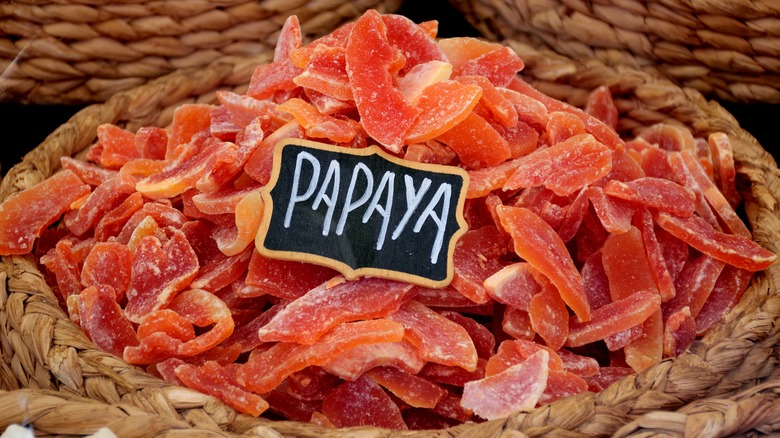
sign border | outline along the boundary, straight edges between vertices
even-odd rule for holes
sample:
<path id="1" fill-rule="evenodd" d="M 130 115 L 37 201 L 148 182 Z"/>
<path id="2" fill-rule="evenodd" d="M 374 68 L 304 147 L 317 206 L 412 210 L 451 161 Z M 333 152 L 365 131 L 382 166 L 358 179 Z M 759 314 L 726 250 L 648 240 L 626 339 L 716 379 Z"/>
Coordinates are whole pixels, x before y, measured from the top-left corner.
<path id="1" fill-rule="evenodd" d="M 463 213 L 468 187 L 470 181 L 468 173 L 460 167 L 409 161 L 389 154 L 375 144 L 365 148 L 355 149 L 321 143 L 309 140 L 293 138 L 284 138 L 274 145 L 272 173 L 269 182 L 260 190 L 264 204 L 262 220 L 255 238 L 255 247 L 260 254 L 268 258 L 311 263 L 332 268 L 338 271 L 349 281 L 365 276 L 376 277 L 406 282 L 420 286 L 434 288 L 443 288 L 450 284 L 454 275 L 453 253 L 457 241 L 468 229 Z M 282 152 L 287 145 L 307 147 L 332 152 L 362 156 L 376 155 L 399 166 L 420 170 L 454 175 L 462 177 L 464 182 L 459 195 L 456 209 L 455 218 L 459 228 L 453 233 L 448 242 L 446 277 L 441 280 L 435 280 L 417 275 L 382 268 L 364 267 L 354 269 L 345 263 L 338 260 L 316 254 L 293 251 L 282 251 L 266 248 L 264 244 L 270 225 L 273 212 L 273 201 L 270 193 L 280 179 Z"/>

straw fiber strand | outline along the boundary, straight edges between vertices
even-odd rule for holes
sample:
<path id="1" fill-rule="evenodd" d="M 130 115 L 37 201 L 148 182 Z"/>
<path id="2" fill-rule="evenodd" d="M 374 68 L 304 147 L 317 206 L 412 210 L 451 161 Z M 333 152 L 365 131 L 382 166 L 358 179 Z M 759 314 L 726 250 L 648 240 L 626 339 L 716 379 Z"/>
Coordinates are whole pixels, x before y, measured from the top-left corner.
<path id="1" fill-rule="evenodd" d="M 664 361 L 635 376 L 625 378 L 599 394 L 587 393 L 500 420 L 460 426 L 439 432 L 394 432 L 369 428 L 330 430 L 309 424 L 271 421 L 240 415 L 213 398 L 185 388 L 174 387 L 113 356 L 97 351 L 81 330 L 65 316 L 31 256 L 4 256 L 0 280 L 0 345 L 3 354 L 0 383 L 7 393 L 0 392 L 0 426 L 27 417 L 36 430 L 49 433 L 58 425 L 79 436 L 91 433 L 75 424 L 59 425 L 55 413 L 67 413 L 77 419 L 90 413 L 96 425 L 99 417 L 134 437 L 132 425 L 142 430 L 150 423 L 157 433 L 172 436 L 190 428 L 205 436 L 251 436 L 340 437 L 351 436 L 386 437 L 438 436 L 442 437 L 597 436 L 606 436 L 619 431 L 624 436 L 709 430 L 742 433 L 775 430 L 778 386 L 776 351 L 780 321 L 779 264 L 756 276 L 740 304 L 703 338 L 676 359 Z M 775 252 L 780 252 L 780 172 L 770 155 L 721 107 L 704 99 L 701 94 L 630 68 L 609 66 L 597 60 L 575 61 L 548 51 L 542 51 L 518 41 L 506 40 L 527 63 L 524 78 L 549 95 L 581 105 L 591 90 L 600 85 L 609 85 L 622 116 L 619 129 L 629 134 L 657 122 L 687 124 L 698 136 L 721 130 L 729 135 L 738 165 L 739 186 L 745 200 L 745 211 L 757 242 Z M 77 154 L 93 142 L 95 130 L 100 123 L 117 123 L 132 130 L 144 124 L 167 125 L 173 105 L 186 101 L 212 101 L 215 88 L 245 87 L 254 66 L 271 58 L 260 56 L 254 58 L 217 62 L 205 68 L 184 70 L 122 93 L 78 113 L 10 171 L 0 187 L 0 200 L 53 174 L 60 156 Z M 28 404 L 16 406 L 16 394 L 24 394 Z"/>
<path id="2" fill-rule="evenodd" d="M 577 59 L 595 58 L 608 65 L 626 65 L 662 77 L 668 78 L 676 83 L 726 100 L 780 103 L 780 7 L 776 1 L 656 0 L 652 1 L 632 0 L 556 0 L 542 1 L 520 0 L 451 0 L 484 35 L 496 39 L 511 37 L 520 38 L 536 46 L 545 45 L 562 54 Z"/>
<path id="3" fill-rule="evenodd" d="M 70 103 L 104 101 L 117 92 L 139 86 L 151 79 L 185 68 L 203 66 L 225 56 L 251 56 L 273 48 L 278 33 L 288 15 L 297 15 L 301 21 L 304 37 L 319 36 L 371 8 L 386 12 L 394 12 L 402 0 L 315 1 L 307 0 L 270 0 L 258 1 L 236 0 L 138 0 L 118 2 L 103 0 L 87 0 L 71 3 L 59 1 L 20 0 L 0 3 L 0 101 L 16 101 L 26 103 Z"/>

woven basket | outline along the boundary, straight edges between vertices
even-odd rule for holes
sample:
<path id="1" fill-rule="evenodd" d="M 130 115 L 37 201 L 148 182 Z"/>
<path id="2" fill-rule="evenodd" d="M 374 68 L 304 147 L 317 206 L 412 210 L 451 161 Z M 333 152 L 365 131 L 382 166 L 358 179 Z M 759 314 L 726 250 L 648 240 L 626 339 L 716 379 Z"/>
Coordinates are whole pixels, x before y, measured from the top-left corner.
<path id="1" fill-rule="evenodd" d="M 772 0 L 539 0 L 449 0 L 486 36 L 496 39 L 511 37 L 522 38 L 535 46 L 546 45 L 560 53 L 576 59 L 596 58 L 609 65 L 626 65 L 670 79 L 679 85 L 694 88 L 708 95 L 735 101 L 780 103 L 780 2 Z"/>
<path id="2" fill-rule="evenodd" d="M 215 399 L 186 388 L 172 386 L 96 348 L 61 309 L 32 256 L 4 256 L 0 279 L 0 428 L 12 423 L 29 423 L 41 434 L 87 435 L 106 425 L 121 436 L 176 436 L 184 432 L 197 434 L 185 436 L 344 437 L 432 436 L 432 432 L 393 432 L 368 428 L 330 431 L 311 424 L 272 421 L 239 415 Z M 460 426 L 434 435 L 444 437 L 520 436 L 548 433 L 558 436 L 606 435 L 635 436 L 658 433 L 722 436 L 778 429 L 780 381 L 774 378 L 780 326 L 780 264 L 756 274 L 741 303 L 704 337 L 675 360 L 666 360 L 635 376 L 627 377 L 599 394 L 587 393 L 502 420 Z M 582 103 L 590 90 L 603 83 L 611 87 L 622 115 L 621 128 L 626 132 L 661 121 L 686 124 L 699 136 L 718 130 L 729 134 L 738 164 L 739 186 L 745 200 L 745 211 L 757 242 L 775 252 L 780 252 L 780 172 L 771 156 L 717 104 L 708 102 L 696 91 L 683 89 L 634 69 L 608 67 L 596 60 L 581 64 L 513 41 L 509 42 L 527 63 L 526 78 L 548 94 Z M 214 89 L 246 84 L 253 66 L 269 59 L 258 55 L 238 62 L 221 61 L 205 68 L 182 70 L 84 109 L 58 129 L 8 173 L 0 186 L 1 200 L 50 176 L 57 169 L 60 156 L 77 154 L 93 142 L 97 125 L 108 121 L 134 129 L 144 124 L 167 124 L 173 106 L 188 100 L 210 101 Z"/>
<path id="3" fill-rule="evenodd" d="M 274 47 L 277 33 L 288 16 L 295 14 L 301 20 L 304 37 L 324 34 L 343 22 L 353 19 L 371 7 L 384 12 L 394 12 L 403 0 L 360 0 L 347 2 L 322 0 L 127 0 L 120 1 L 96 0 L 63 1 L 17 0 L 0 2 L 0 101 L 13 101 L 27 103 L 76 103 L 104 101 L 119 91 L 136 87 L 153 78 L 165 75 L 179 69 L 206 65 L 220 57 L 253 55 Z"/>

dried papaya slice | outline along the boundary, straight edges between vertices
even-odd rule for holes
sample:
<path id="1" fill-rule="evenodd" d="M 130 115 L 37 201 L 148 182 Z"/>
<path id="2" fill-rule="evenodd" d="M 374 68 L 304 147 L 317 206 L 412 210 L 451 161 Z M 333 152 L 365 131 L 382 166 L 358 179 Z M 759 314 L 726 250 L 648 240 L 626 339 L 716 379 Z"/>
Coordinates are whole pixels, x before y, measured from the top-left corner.
<path id="1" fill-rule="evenodd" d="M 429 307 L 448 308 L 466 308 L 474 306 L 478 304 L 471 300 L 461 293 L 456 289 L 452 287 L 438 288 L 428 288 L 415 286 L 413 291 L 409 292 L 414 294 L 415 300 Z"/>
<path id="2" fill-rule="evenodd" d="M 624 350 L 626 363 L 635 371 L 638 373 L 661 361 L 663 353 L 664 323 L 661 310 L 659 309 L 648 318 L 642 325 L 642 333 L 637 339 L 625 346 Z"/>
<path id="3" fill-rule="evenodd" d="M 74 218 L 67 223 L 69 229 L 76 235 L 82 235 L 94 227 L 105 214 L 111 210 L 117 207 L 129 196 L 135 191 L 134 188 L 136 182 L 135 178 L 126 176 L 121 173 L 97 187 L 89 196 L 84 205 L 79 209 Z"/>
<path id="4" fill-rule="evenodd" d="M 330 392 L 342 383 L 342 380 L 338 377 L 329 373 L 321 367 L 315 366 L 311 366 L 290 375 L 287 379 L 283 391 L 302 401 L 321 401 Z"/>
<path id="5" fill-rule="evenodd" d="M 508 99 L 515 107 L 518 116 L 518 120 L 527 124 L 537 131 L 542 132 L 546 131 L 549 115 L 548 110 L 542 102 L 529 96 L 510 89 L 498 86 L 497 90 Z"/>
<path id="6" fill-rule="evenodd" d="M 585 260 L 580 272 L 589 304 L 593 310 L 597 309 L 611 302 L 612 301 L 610 293 L 609 280 L 604 268 L 602 255 L 601 251 L 597 251 Z"/>
<path id="7" fill-rule="evenodd" d="M 396 311 L 411 297 L 409 293 L 411 285 L 405 283 L 376 278 L 365 277 L 354 281 L 327 282 L 311 290 L 285 307 L 269 323 L 259 330 L 258 335 L 262 341 L 272 341 L 295 342 L 309 345 L 315 343 L 321 336 L 339 323 L 358 320 L 386 317 Z"/>
<path id="8" fill-rule="evenodd" d="M 135 135 L 135 147 L 139 157 L 146 159 L 157 160 L 164 160 L 168 142 L 168 134 L 166 130 L 162 128 L 151 126 L 145 126 L 138 129 Z"/>
<path id="9" fill-rule="evenodd" d="M 404 74 L 418 65 L 433 61 L 446 61 L 446 56 L 433 37 L 432 37 L 420 26 L 408 18 L 397 14 L 384 14 L 381 17 L 387 29 L 387 38 L 389 43 L 397 47 L 403 51 L 406 62 L 400 73 Z"/>
<path id="10" fill-rule="evenodd" d="M 265 257 L 255 250 L 251 258 L 246 280 L 247 284 L 258 288 L 267 294 L 282 298 L 293 300 L 300 297 L 310 290 L 337 276 L 338 272 L 332 269 L 308 263 L 271 259 Z"/>
<path id="11" fill-rule="evenodd" d="M 497 89 L 486 77 L 475 75 L 461 75 L 455 79 L 461 83 L 479 86 L 482 90 L 480 101 L 501 124 L 506 127 L 512 127 L 516 125 L 518 121 L 518 117 L 517 110 L 512 102 L 500 92 Z"/>
<path id="12" fill-rule="evenodd" d="M 674 357 L 678 356 L 696 339 L 697 327 L 688 307 L 683 307 L 682 309 L 669 315 L 664 326 L 663 341 L 663 357 Z"/>
<path id="13" fill-rule="evenodd" d="M 584 123 L 575 115 L 564 111 L 553 111 L 548 114 L 547 125 L 546 129 L 550 143 L 552 146 L 569 138 L 587 133 Z"/>
<path id="14" fill-rule="evenodd" d="M 425 89 L 436 83 L 449 80 L 452 72 L 452 66 L 448 62 L 442 61 L 433 60 L 416 65 L 412 68 L 403 76 L 396 78 L 396 84 L 400 92 L 407 101 L 415 105 L 419 105 L 419 101 Z M 425 116 L 418 116 L 418 118 Z"/>
<path id="15" fill-rule="evenodd" d="M 568 321 L 569 315 L 565 303 L 561 298 L 560 294 L 553 285 L 546 281 L 540 292 L 534 295 L 530 302 L 529 309 L 529 316 L 532 328 L 545 342 L 551 349 L 556 350 L 560 349 L 564 344 L 568 335 Z"/>
<path id="16" fill-rule="evenodd" d="M 549 352 L 541 350 L 522 363 L 514 365 L 502 372 L 477 381 L 469 382 L 464 385 L 461 405 L 474 411 L 477 416 L 490 420 L 505 417 L 512 413 L 533 408 L 539 401 L 546 388 L 549 372 Z"/>
<path id="17" fill-rule="evenodd" d="M 451 321 L 418 302 L 413 300 L 406 303 L 388 318 L 403 325 L 406 331 L 405 338 L 419 349 L 424 360 L 441 364 L 460 367 L 467 371 L 472 371 L 476 369 L 478 357 L 475 345 L 466 330 L 458 324 Z"/>
<path id="18" fill-rule="evenodd" d="M 494 166 L 503 162 L 511 157 L 511 150 L 507 141 L 486 120 L 472 111 L 459 123 L 438 136 L 437 139 L 451 148 L 457 153 L 461 160 L 468 168 L 475 169 Z"/>
<path id="19" fill-rule="evenodd" d="M 707 140 L 711 150 L 718 171 L 717 178 L 720 190 L 734 209 L 741 201 L 741 196 L 736 189 L 735 180 L 736 182 L 736 173 L 731 144 L 729 137 L 724 133 L 711 133 Z"/>
<path id="20" fill-rule="evenodd" d="M 641 232 L 635 227 L 631 226 L 626 233 L 610 235 L 606 240 L 601 250 L 603 267 L 608 279 L 610 295 L 613 302 L 623 299 L 638 291 L 650 291 L 657 294 L 658 290 L 647 259 Z"/>
<path id="21" fill-rule="evenodd" d="M 121 357 L 126 347 L 131 347 L 138 344 L 138 339 L 131 322 L 124 317 L 121 308 L 116 300 L 116 294 L 112 287 L 107 285 L 95 285 L 85 289 L 79 294 L 72 297 L 77 300 L 80 325 L 99 348 L 114 355 Z"/>
<path id="22" fill-rule="evenodd" d="M 676 296 L 663 304 L 664 312 L 669 315 L 678 311 L 687 306 L 691 314 L 694 318 L 698 315 L 713 290 L 716 282 L 725 265 L 723 262 L 705 254 L 688 261 L 675 281 Z"/>
<path id="23" fill-rule="evenodd" d="M 423 377 L 432 382 L 450 386 L 461 387 L 467 382 L 480 379 L 485 376 L 485 369 L 487 361 L 483 359 L 478 359 L 477 366 L 474 371 L 467 371 L 460 367 L 444 365 L 432 362 L 428 362 L 418 374 L 419 376 Z"/>
<path id="24" fill-rule="evenodd" d="M 599 371 L 599 365 L 597 360 L 591 357 L 581 355 L 573 353 L 565 349 L 557 350 L 557 353 L 562 361 L 564 370 L 575 374 L 581 377 L 587 377 L 596 375 Z"/>
<path id="25" fill-rule="evenodd" d="M 442 81 L 431 84 L 422 91 L 417 106 L 421 112 L 409 129 L 404 140 L 407 143 L 416 143 L 432 139 L 446 132 L 465 120 L 479 101 L 482 90 L 478 87 L 464 84 L 454 81 Z"/>
<path id="26" fill-rule="evenodd" d="M 134 254 L 130 287 L 127 292 L 128 304 L 124 310 L 129 320 L 139 322 L 150 312 L 159 309 L 168 305 L 178 291 L 182 290 L 196 275 L 199 267 L 197 257 L 183 233 L 178 230 L 170 230 L 171 236 L 164 242 L 154 236 L 148 236 L 141 239 L 139 245 Z"/>
<path id="27" fill-rule="evenodd" d="M 193 356 L 205 352 L 219 344 L 230 336 L 234 329 L 234 323 L 229 308 L 215 295 L 201 289 L 190 289 L 178 294 L 170 303 L 168 308 L 181 315 L 196 327 L 210 327 L 210 329 L 183 343 L 177 350 L 178 356 Z"/>
<path id="28" fill-rule="evenodd" d="M 244 167 L 244 171 L 253 179 L 263 184 L 267 184 L 270 179 L 273 162 L 273 154 L 276 144 L 281 140 L 287 138 L 304 138 L 305 134 L 304 130 L 296 120 L 292 120 L 279 128 L 265 138 L 263 140 L 259 147 L 257 147 L 249 157 Z"/>
<path id="29" fill-rule="evenodd" d="M 155 202 L 146 202 L 140 209 L 135 211 L 125 223 L 116 237 L 120 243 L 127 243 L 135 230 L 140 224 L 144 220 L 148 217 L 153 219 L 158 227 L 166 227 L 181 228 L 188 220 L 187 216 L 177 209 L 163 203 Z"/>
<path id="30" fill-rule="evenodd" d="M 513 49 L 505 46 L 487 52 L 464 62 L 454 68 L 454 76 L 478 75 L 485 77 L 494 85 L 498 87 L 503 87 L 508 85 L 524 67 L 524 63 Z"/>
<path id="31" fill-rule="evenodd" d="M 64 156 L 59 158 L 63 169 L 71 171 L 83 182 L 92 186 L 98 186 L 108 180 L 116 176 L 117 171 L 108 169 L 66 156 Z"/>
<path id="32" fill-rule="evenodd" d="M 507 306 L 504 311 L 501 327 L 503 332 L 515 339 L 524 340 L 533 340 L 537 334 L 533 330 L 528 312 L 512 306 Z"/>
<path id="33" fill-rule="evenodd" d="M 326 138 L 337 143 L 347 143 L 351 141 L 357 133 L 357 127 L 353 124 L 347 121 L 330 116 L 321 114 L 313 105 L 298 98 L 294 98 L 286 101 L 278 106 L 277 110 L 291 114 L 306 131 L 307 136 L 314 138 Z"/>
<path id="34" fill-rule="evenodd" d="M 667 301 L 676 294 L 674 281 L 669 271 L 662 247 L 658 240 L 655 228 L 655 224 L 651 214 L 647 209 L 641 209 L 636 212 L 634 222 L 642 236 L 642 240 L 650 270 L 663 301 Z"/>
<path id="35" fill-rule="evenodd" d="M 236 375 L 238 383 L 254 392 L 262 394 L 268 392 L 280 384 L 288 375 L 312 365 L 321 365 L 340 354 L 359 345 L 383 342 L 399 342 L 404 336 L 404 329 L 402 325 L 386 319 L 371 320 L 340 324 L 324 335 L 314 345 L 306 345 L 283 342 L 276 343 L 269 349 L 252 356 L 246 364 L 240 366 Z"/>
<path id="36" fill-rule="evenodd" d="M 130 285 L 130 281 L 132 262 L 132 256 L 130 251 L 126 246 L 116 242 L 98 242 L 92 249 L 84 260 L 81 275 L 81 282 L 85 287 L 96 286 L 102 284 L 111 286 L 117 295 L 117 301 L 121 300 Z"/>
<path id="37" fill-rule="evenodd" d="M 485 369 L 485 375 L 489 377 L 500 373 L 513 366 L 521 363 L 528 359 L 539 351 L 546 351 L 549 356 L 549 369 L 560 371 L 564 369 L 564 362 L 553 349 L 535 342 L 526 340 L 508 340 L 501 343 L 495 355 L 488 359 Z"/>
<path id="38" fill-rule="evenodd" d="M 589 204 L 588 192 L 588 188 L 583 187 L 569 204 L 567 207 L 557 231 L 563 241 L 567 242 L 574 238 L 587 213 Z"/>
<path id="39" fill-rule="evenodd" d="M 504 186 L 504 190 L 513 190 L 524 187 L 544 186 L 561 196 L 567 196 L 596 181 L 604 176 L 612 169 L 612 152 L 592 136 L 587 134 L 572 137 L 548 148 L 538 150 L 524 157 L 519 158 L 519 164 Z"/>
<path id="40" fill-rule="evenodd" d="M 127 162 L 141 157 L 135 145 L 135 135 L 131 132 L 112 124 L 101 124 L 97 129 L 97 134 L 98 140 L 103 147 L 100 157 L 99 163 L 104 167 L 108 169 L 119 169 Z"/>
<path id="41" fill-rule="evenodd" d="M 695 319 L 696 335 L 702 335 L 713 325 L 722 319 L 723 315 L 737 304 L 746 290 L 752 276 L 752 272 L 745 270 L 736 268 L 730 265 L 726 265 L 721 272 L 707 299 Z"/>
<path id="42" fill-rule="evenodd" d="M 632 218 L 634 214 L 634 208 L 630 203 L 619 198 L 608 196 L 601 187 L 595 186 L 588 187 L 588 197 L 595 212 L 602 225 L 607 232 L 615 234 L 621 234 L 627 232 L 631 227 Z"/>
<path id="43" fill-rule="evenodd" d="M 85 184 L 71 171 L 65 170 L 54 175 L 31 188 L 21 192 L 15 196 L 7 199 L 0 205 L 0 254 L 6 255 L 15 254 L 25 254 L 31 252 L 34 242 L 48 226 L 58 219 L 63 213 L 69 209 L 71 203 L 90 193 L 90 187 Z"/>
<path id="44" fill-rule="evenodd" d="M 662 123 L 658 123 L 647 128 L 640 133 L 638 137 L 651 144 L 657 145 L 660 148 L 667 151 L 687 151 L 695 153 L 696 149 L 694 137 L 690 131 L 685 127 Z"/>
<path id="45" fill-rule="evenodd" d="M 239 386 L 231 374 L 216 362 L 210 361 L 198 366 L 184 363 L 175 368 L 175 375 L 187 386 L 220 399 L 240 412 L 254 416 L 258 416 L 268 409 L 269 405 L 267 401 L 260 396 L 245 390 Z"/>
<path id="46" fill-rule="evenodd" d="M 230 256 L 238 255 L 250 247 L 255 239 L 262 220 L 264 202 L 259 189 L 248 193 L 236 204 L 234 218 L 234 222 L 235 226 L 225 227 L 221 227 L 215 230 L 214 234 L 214 238 L 220 251 L 225 255 Z"/>
<path id="47" fill-rule="evenodd" d="M 298 86 L 314 90 L 326 96 L 343 101 L 353 101 L 353 93 L 346 70 L 346 52 L 344 47 L 333 47 L 321 44 L 315 46 L 310 58 L 302 73 L 293 79 L 294 83 Z"/>
<path id="48" fill-rule="evenodd" d="M 661 211 L 657 217 L 656 221 L 659 226 L 674 236 L 688 244 L 692 247 L 714 258 L 737 267 L 753 272 L 767 268 L 776 260 L 777 256 L 744 236 L 727 234 L 716 230 L 702 218 L 695 216 L 688 218 L 680 218 Z"/>
<path id="49" fill-rule="evenodd" d="M 592 115 L 613 129 L 617 128 L 619 113 L 617 108 L 614 103 L 611 92 L 607 86 L 602 85 L 592 91 L 589 95 L 584 110 L 588 114 Z"/>
<path id="50" fill-rule="evenodd" d="M 211 123 L 211 109 L 210 105 L 202 104 L 185 104 L 175 108 L 168 136 L 168 142 L 165 155 L 165 160 L 172 160 L 178 157 L 182 150 L 180 146 L 189 143 L 197 136 L 209 130 Z"/>
<path id="51" fill-rule="evenodd" d="M 247 94 L 257 99 L 265 99 L 273 96 L 275 92 L 291 90 L 297 86 L 292 80 L 301 73 L 301 69 L 295 66 L 290 58 L 290 53 L 295 49 L 301 47 L 302 43 L 300 23 L 295 15 L 291 15 L 286 20 L 280 32 L 274 54 L 274 59 L 272 63 L 262 65 L 256 68 L 250 80 Z"/>
<path id="52" fill-rule="evenodd" d="M 368 11 L 354 23 L 346 47 L 346 67 L 362 126 L 371 137 L 390 151 L 396 153 L 400 152 L 406 134 L 421 111 L 405 100 L 393 83 L 392 66 L 395 57 L 393 48 L 387 37 L 387 28 L 377 11 Z M 374 99 L 375 95 L 383 95 L 381 103 Z"/>
<path id="53" fill-rule="evenodd" d="M 355 380 L 368 371 L 377 367 L 394 367 L 412 374 L 418 374 L 426 363 L 422 358 L 417 348 L 404 339 L 399 342 L 364 344 L 353 348 L 326 362 L 321 368 L 345 380 Z"/>
<path id="54" fill-rule="evenodd" d="M 581 321 L 590 321 L 591 310 L 582 283 L 582 279 L 573 262 L 564 243 L 553 229 L 537 215 L 524 207 L 498 206 L 497 211 L 504 229 L 512 236 L 515 252 L 550 280 L 557 289 L 564 301 L 574 312 Z"/>
<path id="55" fill-rule="evenodd" d="M 468 299 L 475 303 L 480 304 L 486 303 L 490 299 L 483 284 L 486 279 L 501 269 L 502 265 L 499 260 L 500 256 L 506 253 L 507 243 L 505 236 L 500 233 L 496 227 L 487 226 L 474 230 L 469 230 L 462 236 L 456 244 L 453 255 L 454 273 L 451 285 Z"/>
<path id="56" fill-rule="evenodd" d="M 411 406 L 419 408 L 433 408 L 449 393 L 445 389 L 425 379 L 394 367 L 379 367 L 369 370 L 366 374 L 366 376 Z"/>
<path id="57" fill-rule="evenodd" d="M 587 322 L 578 322 L 573 316 L 570 320 L 569 329 L 569 337 L 565 345 L 571 347 L 581 346 L 604 338 L 642 323 L 660 308 L 661 300 L 657 293 L 648 291 L 639 291 L 629 296 L 603 306 L 593 311 L 591 320 Z"/>
<path id="58" fill-rule="evenodd" d="M 236 281 L 247 269 L 254 248 L 247 248 L 241 253 L 232 256 L 228 256 L 221 253 L 200 268 L 197 275 L 190 284 L 190 288 L 203 289 L 215 293 Z"/>
<path id="59" fill-rule="evenodd" d="M 398 407 L 388 394 L 374 381 L 367 377 L 362 377 L 352 382 L 345 382 L 325 397 L 322 406 L 322 413 L 337 427 L 373 426 L 393 430 L 403 430 L 407 429 Z"/>
<path id="60" fill-rule="evenodd" d="M 519 262 L 504 267 L 499 271 L 487 278 L 484 282 L 484 287 L 489 295 L 498 302 L 504 304 L 515 307 L 522 310 L 528 311 L 532 297 L 543 289 L 535 277 L 539 275 L 531 265 L 525 262 Z"/>
<path id="61" fill-rule="evenodd" d="M 441 311 L 440 314 L 446 318 L 458 324 L 467 331 L 475 346 L 479 358 L 487 359 L 492 355 L 495 349 L 496 339 L 492 332 L 485 326 L 474 319 L 454 311 Z"/>
<path id="62" fill-rule="evenodd" d="M 636 203 L 684 217 L 691 216 L 695 209 L 695 196 L 694 192 L 672 181 L 664 179 L 649 177 L 643 177 L 632 181 L 624 182 L 613 180 L 609 181 L 604 187 L 604 194 Z"/>
<path id="63" fill-rule="evenodd" d="M 577 375 L 568 371 L 556 370 L 551 369 L 548 375 L 546 388 L 539 400 L 539 404 L 548 404 L 560 399 L 570 397 L 588 391 L 588 386 L 587 382 Z"/>
<path id="64" fill-rule="evenodd" d="M 112 237 L 117 237 L 129 219 L 144 206 L 143 197 L 140 193 L 136 192 L 125 199 L 121 204 L 104 215 L 97 224 L 94 231 L 94 238 L 98 241 L 106 241 Z"/>
<path id="65" fill-rule="evenodd" d="M 624 367 L 612 366 L 610 367 L 601 367 L 596 375 L 586 377 L 585 379 L 588 384 L 589 390 L 596 392 L 602 391 L 614 383 L 629 375 L 635 374 L 633 370 L 629 367 Z"/>
<path id="66" fill-rule="evenodd" d="M 519 164 L 518 160 L 511 160 L 494 166 L 468 171 L 469 177 L 469 182 L 466 195 L 467 199 L 483 198 L 496 190 L 501 189 Z"/>

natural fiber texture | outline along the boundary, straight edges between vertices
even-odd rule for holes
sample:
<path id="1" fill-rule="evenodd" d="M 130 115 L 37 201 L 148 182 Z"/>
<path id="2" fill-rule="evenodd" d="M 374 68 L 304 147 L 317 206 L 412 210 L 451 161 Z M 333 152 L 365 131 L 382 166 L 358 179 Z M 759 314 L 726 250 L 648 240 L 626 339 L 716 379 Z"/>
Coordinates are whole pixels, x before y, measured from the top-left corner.
<path id="1" fill-rule="evenodd" d="M 305 437 L 388 436 L 433 436 L 429 433 L 398 433 L 368 428 L 353 430 L 327 430 L 306 423 L 276 422 L 239 415 L 215 399 L 184 388 L 173 387 L 108 354 L 96 350 L 84 333 L 65 316 L 31 256 L 3 257 L 4 270 L 0 274 L 0 344 L 3 356 L 0 365 L 0 390 L 18 390 L 0 394 L 0 426 L 25 420 L 40 431 L 85 435 L 106 424 L 114 425 L 129 437 L 152 428 L 155 434 L 174 435 L 189 427 L 206 436 L 248 435 Z M 549 433 L 556 436 L 608 435 L 615 433 L 642 436 L 655 431 L 673 433 L 682 431 L 696 435 L 713 429 L 717 435 L 777 430 L 777 379 L 773 379 L 780 328 L 780 264 L 756 275 L 740 304 L 704 338 L 675 360 L 666 360 L 636 376 L 626 378 L 599 394 L 587 393 L 502 420 L 465 425 L 436 433 L 441 437 L 531 436 Z M 582 64 L 520 43 L 508 41 L 527 63 L 525 78 L 550 95 L 581 104 L 592 88 L 605 83 L 612 89 L 623 117 L 620 128 L 629 132 L 660 121 L 686 124 L 699 136 L 715 131 L 726 131 L 733 144 L 746 211 L 756 241 L 774 252 L 780 252 L 780 172 L 771 156 L 717 104 L 708 102 L 696 91 L 686 90 L 633 69 L 609 67 L 595 60 Z M 0 200 L 53 174 L 60 156 L 78 153 L 92 143 L 96 125 L 105 122 L 119 123 L 131 129 L 153 121 L 164 126 L 169 118 L 171 104 L 196 97 L 207 102 L 214 88 L 247 82 L 251 65 L 267 60 L 259 57 L 234 63 L 223 62 L 201 69 L 180 72 L 111 98 L 104 104 L 94 105 L 77 114 L 10 171 L 0 186 Z"/>
<path id="2" fill-rule="evenodd" d="M 682 86 L 695 88 L 706 94 L 728 100 L 751 102 L 758 101 L 780 103 L 780 2 L 773 0 L 543 0 L 451 0 L 484 35 L 496 39 L 511 37 L 522 38 L 535 46 L 546 45 L 560 53 L 576 59 L 595 58 L 609 65 L 625 65 L 670 79 Z"/>
<path id="3" fill-rule="evenodd" d="M 131 0 L 127 1 L 85 0 L 74 2 L 30 0 L 0 1 L 0 100 L 28 103 L 70 103 L 104 101 L 117 92 L 139 86 L 149 80 L 183 68 L 203 66 L 223 56 L 251 56 L 274 47 L 277 34 L 287 17 L 294 14 L 301 20 L 304 36 L 322 35 L 371 8 L 386 12 L 395 12 L 402 0 L 359 0 L 355 1 L 311 0 Z"/>

